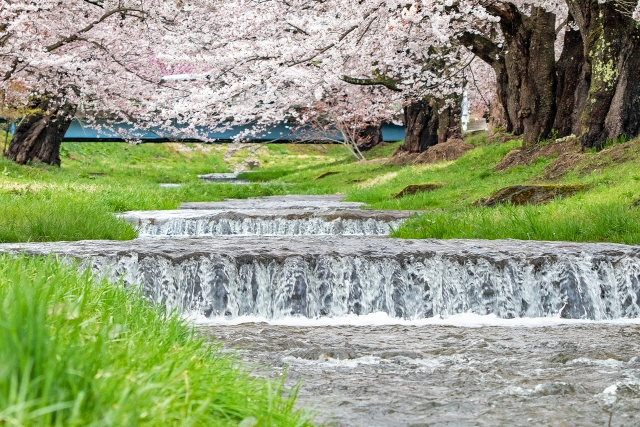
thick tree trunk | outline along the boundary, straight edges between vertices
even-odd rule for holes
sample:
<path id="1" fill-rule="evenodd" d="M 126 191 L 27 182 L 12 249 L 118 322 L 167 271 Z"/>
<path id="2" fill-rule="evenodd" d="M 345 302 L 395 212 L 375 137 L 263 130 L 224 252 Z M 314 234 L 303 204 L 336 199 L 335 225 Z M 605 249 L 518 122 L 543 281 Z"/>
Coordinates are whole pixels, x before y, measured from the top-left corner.
<path id="1" fill-rule="evenodd" d="M 508 53 L 504 55 L 508 79 L 507 106 L 506 110 L 513 125 L 514 134 L 522 134 L 524 144 L 529 145 L 549 136 L 551 132 L 556 112 L 556 82 L 554 46 L 556 15 L 541 8 L 533 8 L 530 16 L 523 14 L 513 4 L 500 4 L 491 8 L 501 18 L 500 25 L 505 37 Z"/>
<path id="2" fill-rule="evenodd" d="M 438 116 L 436 108 L 433 101 L 424 100 L 414 101 L 404 107 L 405 141 L 402 147 L 403 151 L 411 153 L 419 153 L 438 143 Z"/>
<path id="3" fill-rule="evenodd" d="M 490 114 L 491 114 L 491 126 L 504 128 L 505 132 L 513 132 L 514 128 L 513 123 L 507 113 L 508 86 L 508 76 L 506 70 L 506 66 L 503 57 L 499 60 L 494 62 L 492 66 L 496 75 L 496 103 L 497 105 L 492 106 Z"/>
<path id="4" fill-rule="evenodd" d="M 29 162 L 40 162 L 52 165 L 60 165 L 59 151 L 62 140 L 71 123 L 76 110 L 76 105 L 65 103 L 59 105 L 54 101 L 44 98 L 33 102 L 32 105 L 38 112 L 23 119 L 17 128 L 5 156 L 10 159 L 20 164 L 25 164 Z"/>
<path id="5" fill-rule="evenodd" d="M 556 74 L 554 49 L 555 39 L 555 14 L 548 12 L 541 8 L 532 8 L 530 16 L 519 11 L 515 5 L 508 3 L 497 3 L 486 7 L 489 12 L 500 18 L 499 23 L 506 41 L 506 49 L 500 48 L 492 41 L 484 36 L 472 33 L 465 33 L 458 39 L 479 57 L 493 67 L 497 80 L 497 99 L 503 106 L 506 118 L 506 130 L 522 136 L 526 146 L 550 135 L 556 112 Z"/>
<path id="6" fill-rule="evenodd" d="M 450 106 L 438 113 L 438 128 L 437 133 L 438 139 L 438 143 L 443 143 L 450 139 L 462 139 L 461 118 L 461 100 L 457 97 L 453 99 L 454 105 Z M 444 107 L 444 101 L 440 104 Z"/>
<path id="7" fill-rule="evenodd" d="M 465 32 L 459 37 L 459 41 L 473 52 L 477 56 L 493 68 L 496 78 L 496 101 L 491 109 L 491 127 L 503 127 L 507 132 L 514 132 L 514 127 L 509 115 L 507 114 L 508 102 L 509 80 L 503 50 L 498 47 L 492 40 L 476 33 Z"/>
<path id="8" fill-rule="evenodd" d="M 585 106 L 589 88 L 589 82 L 587 78 L 587 71 L 585 63 L 583 39 L 579 31 L 569 30 L 565 32 L 563 51 L 556 65 L 557 73 L 557 85 L 556 100 L 557 110 L 553 127 L 557 132 L 558 138 L 580 133 L 579 128 L 580 117 Z"/>
<path id="9" fill-rule="evenodd" d="M 357 144 L 359 151 L 367 151 L 371 149 L 379 144 L 383 141 L 382 134 L 382 129 L 380 125 L 368 125 L 358 133 Z"/>
<path id="10" fill-rule="evenodd" d="M 596 0 L 568 0 L 568 4 L 571 14 L 575 19 L 584 40 L 584 50 L 587 68 L 586 73 L 590 85 L 587 99 L 580 121 L 580 133 L 583 146 L 601 148 L 608 139 L 613 139 L 623 135 L 634 137 L 640 134 L 640 27 L 628 14 L 621 12 L 615 2 L 600 2 Z"/>

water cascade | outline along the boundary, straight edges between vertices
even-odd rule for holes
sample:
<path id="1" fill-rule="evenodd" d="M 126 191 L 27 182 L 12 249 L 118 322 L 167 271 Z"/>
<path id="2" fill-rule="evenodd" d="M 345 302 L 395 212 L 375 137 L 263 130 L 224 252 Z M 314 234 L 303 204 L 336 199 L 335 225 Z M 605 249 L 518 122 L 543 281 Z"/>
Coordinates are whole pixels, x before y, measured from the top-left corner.
<path id="1" fill-rule="evenodd" d="M 169 236 L 190 236 L 195 237 L 221 235 L 314 235 L 320 234 L 341 235 L 388 235 L 391 229 L 395 229 L 413 213 L 405 211 L 333 210 L 286 209 L 274 210 L 257 209 L 233 210 L 192 210 L 126 212 L 121 217 L 132 223 L 139 231 L 140 236 L 160 235 Z"/>
<path id="2" fill-rule="evenodd" d="M 415 319 L 464 313 L 493 314 L 501 318 L 554 316 L 566 318 L 596 320 L 640 317 L 640 248 L 626 245 L 552 242 L 457 240 L 407 240 L 358 236 L 301 236 L 294 239 L 283 237 L 235 237 L 221 236 L 214 238 L 144 238 L 126 242 L 88 241 L 0 245 L 2 251 L 25 251 L 32 254 L 55 253 L 79 259 L 95 272 L 112 280 L 122 279 L 128 284 L 142 283 L 144 295 L 151 300 L 166 307 L 209 317 L 253 315 L 271 319 L 293 316 L 312 317 L 385 312 L 394 318 Z"/>

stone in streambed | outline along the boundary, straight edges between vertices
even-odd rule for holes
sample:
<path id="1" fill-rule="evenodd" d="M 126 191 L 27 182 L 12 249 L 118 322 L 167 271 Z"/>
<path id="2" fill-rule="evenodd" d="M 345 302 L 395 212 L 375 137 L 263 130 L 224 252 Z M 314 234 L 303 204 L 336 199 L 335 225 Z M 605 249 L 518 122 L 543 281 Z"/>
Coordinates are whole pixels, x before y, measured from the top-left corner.
<path id="1" fill-rule="evenodd" d="M 499 190 L 491 196 L 475 201 L 474 206 L 483 207 L 492 207 L 501 204 L 505 204 L 509 203 L 518 206 L 528 204 L 545 204 L 550 202 L 559 197 L 562 198 L 572 196 L 585 189 L 586 185 L 579 185 L 519 185 L 506 187 Z"/>

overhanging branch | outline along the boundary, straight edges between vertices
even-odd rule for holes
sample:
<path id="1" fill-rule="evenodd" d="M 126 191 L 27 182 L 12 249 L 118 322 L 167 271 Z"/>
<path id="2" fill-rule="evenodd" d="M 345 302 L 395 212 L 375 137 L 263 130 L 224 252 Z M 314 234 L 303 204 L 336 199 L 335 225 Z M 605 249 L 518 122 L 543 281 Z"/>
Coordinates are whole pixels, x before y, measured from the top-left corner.
<path id="1" fill-rule="evenodd" d="M 397 86 L 399 82 L 384 75 L 380 75 L 372 79 L 360 78 L 355 78 L 343 75 L 340 79 L 345 82 L 350 84 L 366 86 L 383 86 L 390 90 L 397 92 L 403 91 Z"/>

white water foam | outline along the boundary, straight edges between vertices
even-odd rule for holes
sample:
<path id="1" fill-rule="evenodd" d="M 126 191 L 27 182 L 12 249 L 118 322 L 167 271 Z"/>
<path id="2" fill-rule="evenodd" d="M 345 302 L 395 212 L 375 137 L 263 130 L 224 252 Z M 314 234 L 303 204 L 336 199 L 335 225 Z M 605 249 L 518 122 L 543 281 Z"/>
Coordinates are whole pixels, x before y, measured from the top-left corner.
<path id="1" fill-rule="evenodd" d="M 287 317 L 276 319 L 254 316 L 241 316 L 234 318 L 216 317 L 210 318 L 200 315 L 184 315 L 185 319 L 197 326 L 230 326 L 251 323 L 263 323 L 278 326 L 303 327 L 348 326 L 387 326 L 392 325 L 415 326 L 450 326 L 475 328 L 480 327 L 545 327 L 563 325 L 589 325 L 598 324 L 627 325 L 640 325 L 640 318 L 625 318 L 609 320 L 566 319 L 558 317 L 545 317 L 502 319 L 493 314 L 481 315 L 470 313 L 457 314 L 446 317 L 434 317 L 422 319 L 404 319 L 392 317 L 383 311 L 364 315 L 356 315 L 352 314 L 338 317 L 321 317 L 317 318 L 295 317 Z"/>

